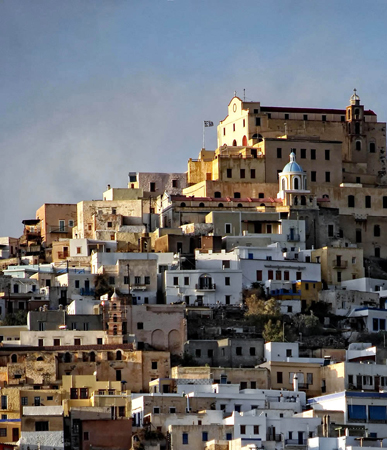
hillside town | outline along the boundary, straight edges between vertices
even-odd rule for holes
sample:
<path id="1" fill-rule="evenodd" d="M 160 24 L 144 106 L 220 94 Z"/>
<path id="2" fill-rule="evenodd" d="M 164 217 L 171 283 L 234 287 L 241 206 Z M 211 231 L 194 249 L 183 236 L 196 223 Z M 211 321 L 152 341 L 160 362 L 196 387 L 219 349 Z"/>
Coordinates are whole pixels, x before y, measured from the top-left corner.
<path id="1" fill-rule="evenodd" d="M 198 157 L 189 159 L 187 171 L 166 173 L 136 172 L 135 161 L 128 168 L 128 180 L 112 180 L 104 192 L 95 193 L 97 200 L 80 198 L 77 204 L 46 203 L 37 208 L 35 217 L 26 217 L 13 236 L 0 237 L 0 382 L 1 394 L 0 450 L 296 450 L 351 450 L 355 448 L 387 448 L 387 262 L 387 190 L 386 123 L 378 121 L 376 112 L 365 108 L 355 90 L 343 110 L 266 106 L 234 96 L 228 105 L 226 117 L 217 124 L 217 150 L 200 149 Z"/>

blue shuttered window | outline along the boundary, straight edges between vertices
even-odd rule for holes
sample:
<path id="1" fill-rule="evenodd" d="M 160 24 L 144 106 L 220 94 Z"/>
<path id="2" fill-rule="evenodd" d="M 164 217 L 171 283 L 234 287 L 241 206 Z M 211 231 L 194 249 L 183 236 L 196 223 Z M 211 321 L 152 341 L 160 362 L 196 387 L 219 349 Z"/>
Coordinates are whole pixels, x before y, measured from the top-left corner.
<path id="1" fill-rule="evenodd" d="M 386 420 L 386 406 L 369 406 L 369 419 L 372 420 Z"/>
<path id="2" fill-rule="evenodd" d="M 366 405 L 348 405 L 348 415 L 349 419 L 366 420 L 367 417 L 366 412 Z"/>

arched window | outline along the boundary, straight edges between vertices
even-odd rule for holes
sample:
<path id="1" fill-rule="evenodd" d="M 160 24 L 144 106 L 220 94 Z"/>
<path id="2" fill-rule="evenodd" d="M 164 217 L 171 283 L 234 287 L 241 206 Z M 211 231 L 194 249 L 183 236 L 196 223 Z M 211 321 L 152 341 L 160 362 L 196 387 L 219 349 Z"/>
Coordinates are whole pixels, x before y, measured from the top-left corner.
<path id="1" fill-rule="evenodd" d="M 260 206 L 265 206 L 265 204 L 263 203 L 261 203 Z"/>
<path id="2" fill-rule="evenodd" d="M 185 201 L 184 203 L 183 201 L 180 205 L 181 207 L 185 207 L 186 205 Z"/>
<path id="3" fill-rule="evenodd" d="M 305 206 L 306 204 L 306 197 L 305 196 L 301 196 L 301 205 Z"/>
<path id="4" fill-rule="evenodd" d="M 282 186 L 282 190 L 286 190 L 287 182 L 286 178 L 282 178 L 281 182 Z"/>
<path id="5" fill-rule="evenodd" d="M 242 203 L 238 203 L 237 207 L 243 207 Z"/>
<path id="6" fill-rule="evenodd" d="M 207 274 L 204 274 L 200 276 L 198 282 L 199 280 L 199 288 L 202 289 L 207 289 L 209 290 L 214 289 L 215 286 L 214 285 L 212 281 L 212 277 Z"/>
<path id="7" fill-rule="evenodd" d="M 17 363 L 17 356 L 16 354 L 12 354 L 11 358 L 11 362 L 13 363 Z"/>
<path id="8" fill-rule="evenodd" d="M 204 207 L 205 205 L 205 204 L 201 202 L 199 205 L 199 207 Z"/>
<path id="9" fill-rule="evenodd" d="M 356 144 L 356 150 L 361 150 L 362 143 L 360 142 L 362 141 L 357 140 L 355 146 Z"/>
<path id="10" fill-rule="evenodd" d="M 354 208 L 355 206 L 355 196 L 353 195 L 349 195 L 348 198 L 348 207 Z"/>
<path id="11" fill-rule="evenodd" d="M 90 352 L 89 356 L 90 358 L 90 362 L 95 362 L 96 358 L 96 356 L 94 352 Z"/>
<path id="12" fill-rule="evenodd" d="M 113 322 L 117 322 L 117 316 L 115 313 L 113 316 Z"/>
<path id="13" fill-rule="evenodd" d="M 44 358 L 41 356 L 39 356 L 39 358 L 38 356 L 36 360 L 39 361 L 44 361 Z"/>
<path id="14" fill-rule="evenodd" d="M 122 360 L 122 353 L 119 349 L 116 353 L 116 360 Z"/>
<path id="15" fill-rule="evenodd" d="M 352 119 L 351 118 L 351 111 L 352 110 L 348 109 L 348 120 Z"/>
<path id="16" fill-rule="evenodd" d="M 359 117 L 359 110 L 357 107 L 355 110 L 355 118 L 358 119 Z"/>
<path id="17" fill-rule="evenodd" d="M 64 362 L 67 363 L 71 362 L 72 358 L 70 353 L 68 352 L 66 352 L 64 356 Z"/>
<path id="18" fill-rule="evenodd" d="M 233 146 L 237 146 L 237 143 L 235 139 L 234 138 L 232 145 Z"/>
<path id="19" fill-rule="evenodd" d="M 305 176 L 304 181 L 304 190 L 307 190 L 307 180 Z"/>
<path id="20" fill-rule="evenodd" d="M 214 193 L 214 198 L 221 198 L 221 192 L 217 191 L 215 192 Z"/>
<path id="21" fill-rule="evenodd" d="M 117 304 L 115 303 L 113 303 L 113 310 L 116 310 L 117 308 Z"/>
<path id="22" fill-rule="evenodd" d="M 298 177 L 294 177 L 293 180 L 293 189 L 298 190 L 299 188 L 299 181 Z"/>
<path id="23" fill-rule="evenodd" d="M 329 199 L 329 195 L 327 194 L 323 194 L 322 198 L 324 198 Z"/>
<path id="24" fill-rule="evenodd" d="M 355 125 L 355 134 L 360 134 L 360 123 L 356 122 Z"/>
<path id="25" fill-rule="evenodd" d="M 219 207 L 224 207 L 223 203 L 219 203 L 218 206 Z"/>
<path id="26" fill-rule="evenodd" d="M 380 226 L 378 225 L 374 225 L 374 236 L 376 237 L 380 237 Z"/>
<path id="27" fill-rule="evenodd" d="M 115 324 L 113 327 L 113 335 L 117 335 L 117 327 Z"/>
<path id="28" fill-rule="evenodd" d="M 247 146 L 247 137 L 245 136 L 243 136 L 242 140 L 242 144 L 243 146 Z"/>
<path id="29" fill-rule="evenodd" d="M 294 205 L 298 205 L 298 198 L 299 197 L 295 196 L 293 202 Z"/>
<path id="30" fill-rule="evenodd" d="M 241 196 L 240 192 L 234 192 L 234 198 L 241 198 Z"/>

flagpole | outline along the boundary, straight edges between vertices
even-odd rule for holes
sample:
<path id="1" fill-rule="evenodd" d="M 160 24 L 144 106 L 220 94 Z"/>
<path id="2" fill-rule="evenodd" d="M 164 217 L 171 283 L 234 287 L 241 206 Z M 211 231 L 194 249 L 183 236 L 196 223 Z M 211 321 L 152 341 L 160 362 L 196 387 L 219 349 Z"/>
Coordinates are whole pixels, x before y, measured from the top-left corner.
<path id="1" fill-rule="evenodd" d="M 203 120 L 203 147 L 201 148 L 205 149 L 205 123 Z"/>

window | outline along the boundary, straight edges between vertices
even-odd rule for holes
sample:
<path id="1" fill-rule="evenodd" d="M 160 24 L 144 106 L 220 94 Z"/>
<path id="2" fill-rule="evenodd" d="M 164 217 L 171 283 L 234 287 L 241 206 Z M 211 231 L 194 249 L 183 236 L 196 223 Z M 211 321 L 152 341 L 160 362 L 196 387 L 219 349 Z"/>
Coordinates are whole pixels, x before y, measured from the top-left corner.
<path id="1" fill-rule="evenodd" d="M 277 383 L 283 383 L 283 373 L 281 372 L 277 372 Z"/>
<path id="2" fill-rule="evenodd" d="M 150 192 L 155 192 L 156 190 L 156 186 L 155 182 L 150 182 Z"/>
<path id="3" fill-rule="evenodd" d="M 240 178 L 245 178 L 245 169 L 240 169 Z"/>
<path id="4" fill-rule="evenodd" d="M 356 243 L 361 243 L 362 241 L 362 230 L 360 229 L 356 229 Z"/>
<path id="5" fill-rule="evenodd" d="M 208 349 L 207 354 L 207 355 L 209 358 L 213 357 L 213 352 L 214 354 L 213 349 Z"/>
<path id="6" fill-rule="evenodd" d="M 81 344 L 81 339 L 79 338 L 75 338 L 74 341 L 74 345 L 76 346 L 80 346 Z"/>
<path id="7" fill-rule="evenodd" d="M 71 388 L 70 391 L 70 398 L 73 399 L 78 399 L 78 389 L 76 388 Z"/>
<path id="8" fill-rule="evenodd" d="M 233 169 L 229 168 L 226 170 L 226 174 L 227 178 L 232 178 L 232 170 Z"/>
<path id="9" fill-rule="evenodd" d="M 233 132 L 235 132 L 235 122 L 233 125 Z"/>
<path id="10" fill-rule="evenodd" d="M 225 284 L 226 286 L 230 286 L 230 277 L 225 277 Z"/>
<path id="11" fill-rule="evenodd" d="M 0 428 L 0 437 L 6 437 L 7 435 L 7 428 Z"/>
<path id="12" fill-rule="evenodd" d="M 250 356 L 255 356 L 256 354 L 256 348 L 254 347 L 250 347 L 249 352 Z"/>
<path id="13" fill-rule="evenodd" d="M 223 128 L 223 133 L 224 137 L 226 134 L 226 130 L 227 129 Z"/>
<path id="14" fill-rule="evenodd" d="M 342 273 L 338 271 L 337 274 L 337 282 L 341 282 L 342 280 Z"/>
<path id="15" fill-rule="evenodd" d="M 316 149 L 311 149 L 311 160 L 316 160 Z"/>
<path id="16" fill-rule="evenodd" d="M 88 388 L 80 388 L 80 399 L 88 399 L 89 397 L 88 392 Z"/>
<path id="17" fill-rule="evenodd" d="M 261 124 L 261 119 L 257 117 L 256 119 L 255 117 L 255 124 L 256 126 L 260 126 Z"/>
<path id="18" fill-rule="evenodd" d="M 202 433 L 202 440 L 203 442 L 207 442 L 208 440 L 208 432 L 204 431 Z"/>
<path id="19" fill-rule="evenodd" d="M 354 208 L 355 206 L 355 196 L 353 195 L 349 195 L 348 198 L 348 207 Z"/>
<path id="20" fill-rule="evenodd" d="M 251 169 L 250 171 L 250 175 L 251 179 L 255 179 L 256 177 L 256 173 L 255 169 Z"/>
<path id="21" fill-rule="evenodd" d="M 22 406 L 28 406 L 28 397 L 22 397 L 21 400 Z"/>
<path id="22" fill-rule="evenodd" d="M 49 422 L 47 421 L 39 421 L 35 422 L 35 431 L 49 431 Z"/>
<path id="23" fill-rule="evenodd" d="M 297 280 L 301 280 L 302 278 L 302 272 L 298 271 L 296 273 L 296 278 Z"/>
<path id="24" fill-rule="evenodd" d="M 330 172 L 325 172 L 325 180 L 326 182 L 330 182 L 331 181 L 330 176 Z"/>
<path id="25" fill-rule="evenodd" d="M 375 247 L 374 250 L 374 255 L 376 258 L 380 258 L 381 256 L 381 254 L 380 247 Z"/>
<path id="26" fill-rule="evenodd" d="M 365 196 L 365 208 L 371 208 L 371 196 Z"/>
<path id="27" fill-rule="evenodd" d="M 334 225 L 330 224 L 328 226 L 328 237 L 334 237 Z"/>
<path id="28" fill-rule="evenodd" d="M 257 270 L 256 273 L 256 281 L 262 281 L 262 270 Z"/>
<path id="29" fill-rule="evenodd" d="M 325 151 L 325 160 L 330 160 L 330 151 L 331 150 L 327 149 Z"/>
<path id="30" fill-rule="evenodd" d="M 232 433 L 226 433 L 226 440 L 230 441 L 231 439 L 232 441 Z"/>
<path id="31" fill-rule="evenodd" d="M 239 192 L 234 192 L 234 198 L 241 198 L 241 193 Z"/>
<path id="32" fill-rule="evenodd" d="M 274 274 L 273 270 L 268 270 L 268 279 L 271 280 L 275 277 L 274 276 L 273 274 Z"/>
<path id="33" fill-rule="evenodd" d="M 313 373 L 307 373 L 307 384 L 309 385 L 313 385 Z"/>
<path id="34" fill-rule="evenodd" d="M 42 339 L 38 339 L 38 345 L 39 347 L 43 347 L 44 345 L 44 340 Z"/>
<path id="35" fill-rule="evenodd" d="M 282 157 L 282 148 L 277 148 L 277 159 L 281 159 Z"/>
<path id="36" fill-rule="evenodd" d="M 111 221 L 108 221 L 107 223 L 107 227 L 110 228 L 112 228 L 113 225 Z"/>
<path id="37" fill-rule="evenodd" d="M 284 271 L 284 279 L 285 281 L 289 281 L 290 279 L 289 271 Z"/>
<path id="38" fill-rule="evenodd" d="M 374 225 L 374 236 L 376 237 L 380 237 L 380 226 L 378 225 Z"/>
<path id="39" fill-rule="evenodd" d="M 115 283 L 115 277 L 111 276 L 109 278 L 109 284 L 114 285 Z"/>
<path id="40" fill-rule="evenodd" d="M 182 433 L 182 444 L 184 445 L 188 445 L 188 433 Z"/>
<path id="41" fill-rule="evenodd" d="M 61 339 L 57 338 L 53 340 L 53 344 L 54 346 L 58 346 L 62 345 L 60 344 L 60 340 Z"/>
<path id="42" fill-rule="evenodd" d="M 179 282 L 178 277 L 173 277 L 173 284 L 174 286 L 178 286 Z"/>
<path id="43" fill-rule="evenodd" d="M 215 191 L 214 194 L 214 198 L 221 198 L 221 192 L 217 191 Z"/>
<path id="44" fill-rule="evenodd" d="M 245 435 L 246 433 L 246 425 L 240 425 L 240 433 L 241 435 Z"/>
<path id="45" fill-rule="evenodd" d="M 258 196 L 258 198 L 262 199 L 266 198 L 265 197 L 264 193 L 259 193 Z"/>
<path id="46" fill-rule="evenodd" d="M 357 140 L 359 141 L 356 141 L 355 146 L 356 150 L 360 151 L 361 149 L 361 141 Z M 356 133 L 357 134 L 359 134 L 358 130 Z M 357 125 L 359 124 L 355 124 L 355 126 Z"/>
<path id="47" fill-rule="evenodd" d="M 86 432 L 83 433 L 83 437 L 84 441 L 88 441 L 89 439 L 89 432 L 84 431 Z"/>
<path id="48" fill-rule="evenodd" d="M 243 354 L 242 347 L 236 347 L 236 355 L 238 356 L 242 356 Z"/>
<path id="49" fill-rule="evenodd" d="M 245 119 L 243 119 L 243 127 L 245 127 Z"/>
<path id="50" fill-rule="evenodd" d="M 223 269 L 229 269 L 230 267 L 230 260 L 224 260 L 223 259 L 222 264 Z"/>
<path id="51" fill-rule="evenodd" d="M 311 171 L 311 182 L 316 182 L 316 171 Z"/>
<path id="52" fill-rule="evenodd" d="M 226 295 L 225 298 L 225 304 L 229 305 L 231 302 L 231 295 Z"/>
<path id="53" fill-rule="evenodd" d="M 196 357 L 200 358 L 201 356 L 201 349 L 195 349 L 195 357 Z"/>
<path id="54" fill-rule="evenodd" d="M 143 322 L 138 322 L 137 325 L 137 329 L 140 330 L 144 329 L 144 325 Z"/>
<path id="55" fill-rule="evenodd" d="M 259 433 L 259 425 L 254 425 L 253 431 L 255 435 L 258 435 Z"/>
<path id="56" fill-rule="evenodd" d="M 285 120 L 289 120 L 289 115 L 290 114 L 286 113 L 284 115 Z"/>
<path id="57" fill-rule="evenodd" d="M 141 283 L 141 277 L 139 276 L 135 276 L 134 279 L 134 284 L 136 285 L 140 285 Z"/>
<path id="58" fill-rule="evenodd" d="M 178 188 L 178 181 L 177 179 L 173 179 L 172 182 L 172 187 L 174 188 Z"/>
<path id="59" fill-rule="evenodd" d="M 291 357 L 292 355 L 292 349 L 286 349 L 286 357 Z"/>
<path id="60" fill-rule="evenodd" d="M 152 360 L 151 365 L 152 370 L 157 370 L 158 366 L 158 362 L 157 361 L 153 361 Z"/>
<path id="61" fill-rule="evenodd" d="M 103 345 L 103 339 L 101 338 L 97 338 L 97 345 Z"/>
<path id="62" fill-rule="evenodd" d="M 370 153 L 375 153 L 376 151 L 376 146 L 374 142 L 371 142 L 370 145 Z"/>
<path id="63" fill-rule="evenodd" d="M 232 225 L 230 223 L 226 223 L 225 226 L 225 232 L 226 234 L 230 234 L 231 233 L 231 229 Z"/>

